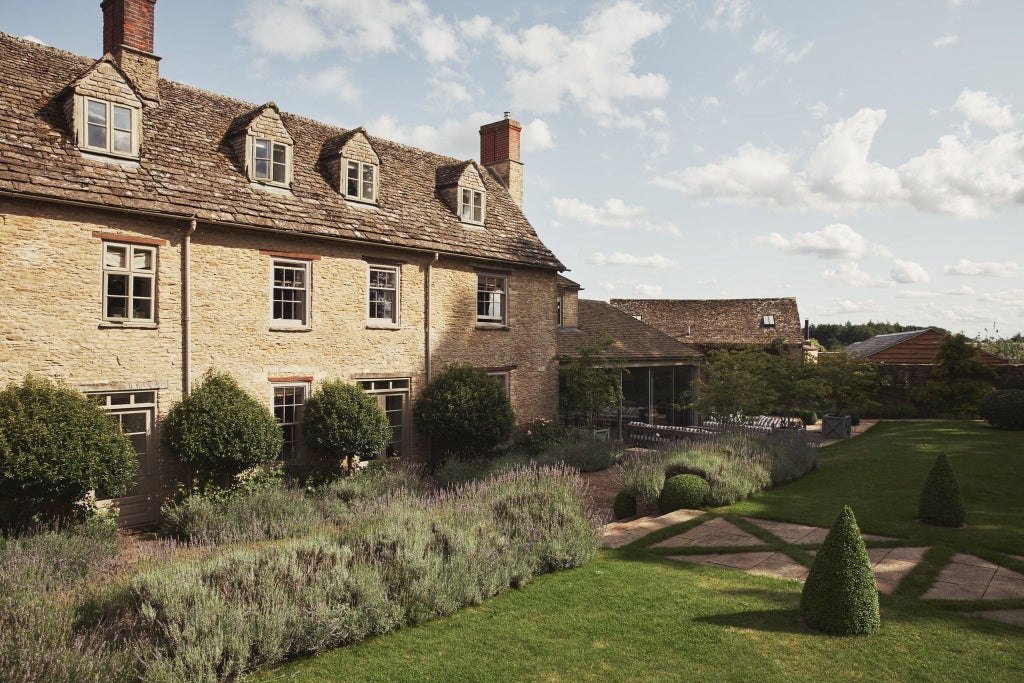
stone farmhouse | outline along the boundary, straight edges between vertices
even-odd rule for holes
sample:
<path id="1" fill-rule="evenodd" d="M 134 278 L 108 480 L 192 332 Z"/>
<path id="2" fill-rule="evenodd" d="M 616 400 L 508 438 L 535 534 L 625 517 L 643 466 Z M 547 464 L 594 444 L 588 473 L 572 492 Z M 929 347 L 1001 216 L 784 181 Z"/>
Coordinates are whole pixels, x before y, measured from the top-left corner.
<path id="1" fill-rule="evenodd" d="M 374 137 L 363 128 L 341 129 L 281 111 L 271 102 L 259 106 L 159 78 L 159 58 L 154 53 L 154 0 L 103 0 L 103 56 L 98 61 L 0 33 L 0 295 L 6 306 L 0 322 L 0 387 L 32 373 L 57 378 L 96 397 L 122 424 L 140 456 L 137 486 L 119 502 L 124 525 L 155 521 L 159 501 L 176 485 L 179 473 L 161 442 L 161 418 L 209 368 L 227 372 L 274 411 L 287 438 L 282 460 L 302 464 L 308 457 L 299 428 L 303 403 L 320 382 L 335 378 L 358 384 L 377 397 L 392 422 L 390 453 L 419 457 L 427 445 L 411 426 L 411 405 L 432 376 L 451 363 L 467 363 L 485 369 L 506 387 L 519 420 L 557 417 L 557 275 L 565 268 L 540 239 L 522 212 L 523 166 L 519 158 L 521 125 L 510 117 L 480 128 L 481 160 L 462 161 Z"/>

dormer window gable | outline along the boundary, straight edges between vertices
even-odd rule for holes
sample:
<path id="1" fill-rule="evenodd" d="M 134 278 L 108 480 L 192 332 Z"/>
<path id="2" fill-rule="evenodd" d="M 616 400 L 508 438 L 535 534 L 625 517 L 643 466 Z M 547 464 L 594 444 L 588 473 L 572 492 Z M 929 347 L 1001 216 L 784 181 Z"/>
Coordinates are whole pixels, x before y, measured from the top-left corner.
<path id="1" fill-rule="evenodd" d="M 243 163 L 247 178 L 256 186 L 264 185 L 287 188 L 291 186 L 293 177 L 293 153 L 294 141 L 284 124 L 280 112 L 272 101 L 237 119 L 229 131 L 227 136 L 229 143 Z"/>
<path id="2" fill-rule="evenodd" d="M 378 194 L 380 179 L 380 160 L 364 129 L 357 128 L 327 142 L 320 156 L 332 184 L 342 196 L 351 201 L 372 204 L 378 203 Z"/>
<path id="3" fill-rule="evenodd" d="M 108 56 L 98 61 L 68 87 L 65 111 L 75 144 L 83 152 L 106 156 L 139 159 L 141 147 L 143 102 L 138 93 Z"/>
<path id="4" fill-rule="evenodd" d="M 480 172 L 475 162 L 468 161 L 462 163 L 438 168 L 436 175 L 438 193 L 462 223 L 467 225 L 484 226 L 486 216 L 486 189 Z"/>

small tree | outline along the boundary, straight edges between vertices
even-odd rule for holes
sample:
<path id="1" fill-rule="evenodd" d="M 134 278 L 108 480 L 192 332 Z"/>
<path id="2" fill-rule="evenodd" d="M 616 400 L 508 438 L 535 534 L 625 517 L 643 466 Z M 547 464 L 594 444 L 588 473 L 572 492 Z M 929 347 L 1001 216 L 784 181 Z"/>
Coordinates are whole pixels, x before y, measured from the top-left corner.
<path id="1" fill-rule="evenodd" d="M 853 512 L 848 506 L 844 506 L 831 528 L 811 567 L 801 595 L 800 613 L 807 625 L 816 630 L 839 636 L 868 635 L 878 630 L 880 623 L 877 586 L 871 564 Z"/>
<path id="2" fill-rule="evenodd" d="M 304 409 L 303 428 L 307 443 L 317 450 L 345 462 L 350 474 L 356 461 L 375 457 L 382 451 L 390 439 L 391 433 L 388 419 L 375 398 L 357 386 L 337 380 L 325 382 L 307 401 Z"/>
<path id="3" fill-rule="evenodd" d="M 1024 389 L 1005 389 L 991 392 L 983 398 L 979 405 L 979 415 L 997 429 L 1015 430 L 1024 430 Z"/>
<path id="4" fill-rule="evenodd" d="M 432 439 L 434 451 L 443 458 L 452 455 L 463 457 L 480 456 L 490 453 L 495 447 L 509 438 L 514 424 L 514 414 L 506 391 L 500 384 L 482 370 L 466 365 L 453 365 L 448 367 L 425 388 L 414 410 L 414 419 L 418 430 Z"/>
<path id="5" fill-rule="evenodd" d="M 21 385 L 10 385 L 0 393 L 0 501 L 0 526 L 13 527 L 36 521 L 79 517 L 90 509 L 77 504 L 92 490 L 103 496 L 117 496 L 125 493 L 137 469 L 137 458 L 130 442 L 115 422 L 101 407 L 73 388 L 29 375 Z"/>
<path id="6" fill-rule="evenodd" d="M 770 412 L 780 399 L 778 379 L 785 374 L 780 368 L 781 363 L 788 363 L 788 359 L 757 349 L 719 350 L 709 353 L 706 369 L 707 380 L 698 380 L 699 399 L 697 403 L 700 413 L 722 415 L 742 414 L 755 415 Z"/>
<path id="7" fill-rule="evenodd" d="M 940 343 L 936 365 L 926 385 L 916 393 L 915 400 L 928 415 L 935 417 L 946 416 L 967 417 L 976 415 L 978 405 L 982 397 L 992 389 L 996 378 L 993 370 L 980 361 L 977 347 L 962 334 L 947 334 Z"/>
<path id="8" fill-rule="evenodd" d="M 231 477 L 247 469 L 273 461 L 280 456 L 283 443 L 281 428 L 267 407 L 245 392 L 230 375 L 210 370 L 193 388 L 190 394 L 171 408 L 165 422 L 166 438 L 169 446 L 179 460 L 194 467 L 201 483 L 215 482 L 225 486 Z"/>
<path id="9" fill-rule="evenodd" d="M 823 391 L 820 402 L 829 411 L 840 414 L 874 409 L 880 405 L 880 391 L 889 382 L 880 376 L 877 364 L 863 357 L 852 357 L 842 353 L 833 355 L 820 356 L 814 368 Z"/>
<path id="10" fill-rule="evenodd" d="M 559 370 L 564 387 L 564 402 L 567 413 L 584 417 L 587 427 L 595 427 L 599 416 L 602 412 L 618 406 L 622 399 L 620 372 L 614 360 L 606 353 L 615 340 L 604 334 L 599 339 L 591 343 L 580 344 L 577 348 L 577 356 Z"/>
<path id="11" fill-rule="evenodd" d="M 919 499 L 919 516 L 921 521 L 928 524 L 947 527 L 957 527 L 965 522 L 965 510 L 964 501 L 949 460 L 945 453 L 940 453 L 927 477 Z"/>

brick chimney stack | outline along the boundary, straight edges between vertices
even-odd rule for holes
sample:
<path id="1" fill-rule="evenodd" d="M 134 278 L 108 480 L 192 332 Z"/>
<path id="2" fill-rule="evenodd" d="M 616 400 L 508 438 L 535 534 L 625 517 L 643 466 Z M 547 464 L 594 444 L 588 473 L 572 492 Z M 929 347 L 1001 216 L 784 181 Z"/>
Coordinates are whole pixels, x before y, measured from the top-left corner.
<path id="1" fill-rule="evenodd" d="M 520 159 L 520 142 L 522 127 L 519 122 L 511 118 L 509 112 L 505 112 L 504 120 L 482 126 L 480 130 L 480 150 L 481 164 L 497 176 L 508 189 L 513 199 L 521 208 L 523 199 L 523 165 Z"/>
<path id="2" fill-rule="evenodd" d="M 154 53 L 154 20 L 156 0 L 102 0 L 101 7 L 103 14 L 103 52 L 113 56 L 115 62 L 136 87 L 146 100 L 158 101 L 159 58 Z"/>

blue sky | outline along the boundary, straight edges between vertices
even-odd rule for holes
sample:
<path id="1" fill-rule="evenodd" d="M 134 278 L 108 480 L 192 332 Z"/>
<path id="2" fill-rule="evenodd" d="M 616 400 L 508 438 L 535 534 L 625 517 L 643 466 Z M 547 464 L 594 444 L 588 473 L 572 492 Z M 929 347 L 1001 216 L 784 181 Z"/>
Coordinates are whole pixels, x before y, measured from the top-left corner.
<path id="1" fill-rule="evenodd" d="M 1024 330 L 1024 89 L 1019 69 L 1024 60 L 1024 3 L 1014 0 L 829 1 L 681 0 L 658 2 L 398 2 L 381 0 L 159 0 L 155 41 L 163 77 L 258 103 L 273 100 L 285 110 L 462 158 L 478 157 L 478 127 L 510 111 L 524 126 L 526 216 L 591 298 L 630 297 L 700 298 L 796 296 L 803 316 L 814 322 L 889 320 L 1007 336 Z M 0 1 L 0 30 L 81 54 L 100 57 L 102 19 L 98 0 Z"/>

